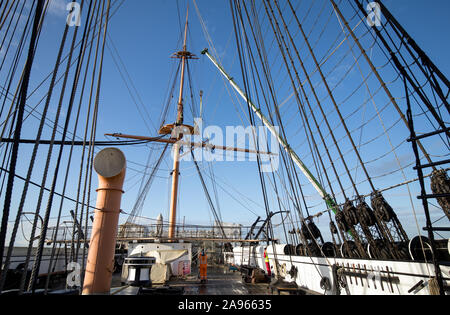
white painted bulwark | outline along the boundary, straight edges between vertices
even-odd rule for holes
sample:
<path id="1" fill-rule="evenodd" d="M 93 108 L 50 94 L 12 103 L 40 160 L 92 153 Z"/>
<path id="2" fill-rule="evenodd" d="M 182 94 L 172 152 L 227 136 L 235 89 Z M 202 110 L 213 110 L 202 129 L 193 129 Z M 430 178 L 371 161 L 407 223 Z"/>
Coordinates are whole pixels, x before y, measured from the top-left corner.
<path id="1" fill-rule="evenodd" d="M 332 295 L 337 293 L 334 286 L 333 265 L 341 267 L 342 277 L 347 282 L 347 288 L 341 288 L 340 294 L 347 295 L 430 295 L 428 286 L 417 292 L 408 292 L 421 281 L 427 282 L 434 274 L 434 266 L 429 263 L 402 261 L 390 261 L 334 258 L 321 258 L 298 256 L 289 256 L 284 254 L 285 245 L 275 245 L 275 256 L 273 246 L 266 247 L 272 271 L 276 272 L 274 255 L 277 259 L 280 275 L 288 282 L 296 282 L 298 286 L 323 294 Z M 233 252 L 233 259 L 235 266 L 246 265 L 254 266 L 266 271 L 264 260 L 264 246 L 255 247 L 234 247 Z M 450 266 L 441 265 L 442 271 L 446 285 L 450 285 Z M 332 285 L 330 290 L 321 289 L 321 280 L 326 277 Z M 293 279 L 290 274 L 292 267 L 296 267 L 296 275 Z"/>
<path id="2" fill-rule="evenodd" d="M 52 261 L 52 266 L 50 270 L 55 273 L 66 272 L 68 266 L 65 264 L 68 263 L 63 253 L 58 253 L 58 249 L 56 252 L 52 260 L 51 251 L 53 250 L 50 248 L 44 248 L 43 251 L 40 268 L 39 269 L 38 275 L 44 275 L 48 274 L 50 261 Z M 14 247 L 12 254 L 9 269 L 11 270 L 18 269 L 20 270 L 22 266 L 26 259 L 27 248 L 21 247 Z M 36 250 L 34 247 L 31 252 L 29 265 L 28 266 L 28 270 L 31 270 L 35 260 Z M 78 258 L 73 262 L 77 263 L 82 264 L 83 256 L 80 252 Z M 5 250 L 5 255 L 6 255 L 8 247 Z"/>

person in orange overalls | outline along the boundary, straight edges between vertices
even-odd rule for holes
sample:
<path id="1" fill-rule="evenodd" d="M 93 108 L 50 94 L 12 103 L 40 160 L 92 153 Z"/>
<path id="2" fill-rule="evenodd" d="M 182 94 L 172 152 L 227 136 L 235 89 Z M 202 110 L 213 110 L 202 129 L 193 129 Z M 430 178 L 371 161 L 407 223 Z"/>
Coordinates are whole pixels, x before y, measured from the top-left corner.
<path id="1" fill-rule="evenodd" d="M 264 255 L 266 267 L 267 273 L 268 276 L 271 277 L 271 273 L 270 264 L 269 258 L 267 252 L 267 247 L 264 251 Z"/>
<path id="2" fill-rule="evenodd" d="M 201 252 L 199 255 L 199 261 L 200 277 L 201 283 L 205 283 L 207 280 L 207 256 L 203 248 Z"/>

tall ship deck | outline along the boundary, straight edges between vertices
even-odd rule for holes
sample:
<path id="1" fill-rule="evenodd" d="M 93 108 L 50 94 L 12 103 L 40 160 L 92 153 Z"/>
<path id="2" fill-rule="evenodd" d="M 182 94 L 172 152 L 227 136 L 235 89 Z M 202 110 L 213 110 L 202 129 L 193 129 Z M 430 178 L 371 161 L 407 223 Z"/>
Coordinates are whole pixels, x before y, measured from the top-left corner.
<path id="1" fill-rule="evenodd" d="M 0 2 L 0 205 L 0 296 L 45 295 L 259 296 L 290 295 L 450 295 L 450 183 L 449 172 L 450 127 L 448 42 L 439 40 L 443 29 L 427 31 L 439 21 L 448 26 L 448 4 L 441 2 L 442 12 L 432 11 L 423 3 L 404 9 L 398 1 L 338 0 L 239 0 L 221 1 L 195 0 L 148 1 L 98 0 L 5 0 Z M 405 16 L 417 10 L 429 20 L 411 23 Z M 257 301 L 240 307 L 258 307 Z"/>

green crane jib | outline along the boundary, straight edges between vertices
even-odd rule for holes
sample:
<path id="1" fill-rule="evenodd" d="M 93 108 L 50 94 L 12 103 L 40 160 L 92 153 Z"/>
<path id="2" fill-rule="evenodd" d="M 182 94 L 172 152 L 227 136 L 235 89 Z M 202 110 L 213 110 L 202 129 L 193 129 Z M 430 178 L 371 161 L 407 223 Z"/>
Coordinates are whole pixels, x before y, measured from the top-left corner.
<path id="1" fill-rule="evenodd" d="M 247 96 L 240 88 L 235 82 L 232 77 L 230 77 L 216 60 L 211 55 L 207 48 L 200 53 L 207 56 L 219 70 L 222 74 L 229 82 L 232 86 L 246 102 L 250 105 L 252 109 L 261 120 L 271 133 L 277 140 L 284 149 L 290 156 L 293 161 L 297 165 L 313 186 L 325 201 L 329 209 L 333 211 L 336 214 L 338 211 L 338 207 L 336 203 L 333 199 L 325 190 L 312 174 L 301 160 L 294 150 L 290 146 L 285 139 L 283 139 L 276 129 L 269 121 L 264 115 L 261 111 Z"/>

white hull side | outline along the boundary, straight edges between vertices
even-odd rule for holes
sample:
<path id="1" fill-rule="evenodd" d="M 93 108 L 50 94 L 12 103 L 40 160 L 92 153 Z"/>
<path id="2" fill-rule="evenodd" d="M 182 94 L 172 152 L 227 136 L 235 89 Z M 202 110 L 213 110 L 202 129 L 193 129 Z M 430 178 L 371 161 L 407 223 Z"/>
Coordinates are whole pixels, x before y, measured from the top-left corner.
<path id="1" fill-rule="evenodd" d="M 407 292 L 422 280 L 426 282 L 434 275 L 434 266 L 430 263 L 372 260 L 356 259 L 324 258 L 282 255 L 276 254 L 280 267 L 280 275 L 288 282 L 295 281 L 298 286 L 323 294 L 336 294 L 333 277 L 332 266 L 336 265 L 340 267 L 344 266 L 346 273 L 345 279 L 347 284 L 347 289 L 341 288 L 341 294 L 360 295 L 407 295 L 411 294 L 424 295 L 430 294 L 428 285 L 418 292 Z M 264 246 L 252 247 L 249 254 L 249 248 L 237 247 L 233 250 L 234 264 L 238 266 L 243 265 L 257 266 L 266 272 L 266 267 L 264 259 Z M 269 245 L 268 254 L 272 273 L 276 273 L 273 249 Z M 450 282 L 450 266 L 440 266 L 447 286 Z M 332 289 L 327 291 L 321 288 L 321 280 L 325 277 L 329 279 Z M 289 273 L 293 265 L 298 270 L 297 275 L 293 279 Z M 277 248 L 276 253 L 281 252 Z"/>
<path id="2" fill-rule="evenodd" d="M 58 254 L 58 249 L 53 258 L 51 272 L 65 272 L 68 268 L 68 264 L 72 262 L 66 260 L 63 252 Z M 15 248 L 13 251 L 10 262 L 9 269 L 13 270 L 17 268 L 26 261 L 26 248 Z M 45 248 L 43 252 L 39 271 L 37 275 L 46 275 L 48 272 L 49 266 L 51 259 L 51 249 Z M 29 261 L 28 270 L 32 270 L 35 259 L 35 250 L 34 248 Z M 76 262 L 81 266 L 82 265 L 83 255 L 82 256 L 81 251 Z M 69 270 L 73 270 L 73 268 L 69 268 Z M 6 256 L 6 249 L 5 254 Z"/>

